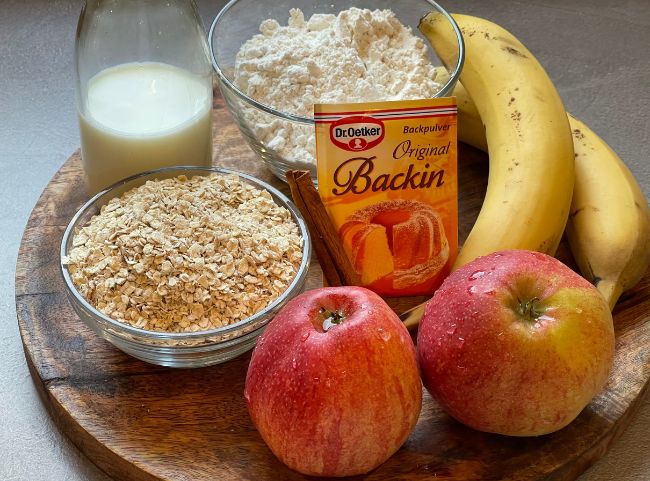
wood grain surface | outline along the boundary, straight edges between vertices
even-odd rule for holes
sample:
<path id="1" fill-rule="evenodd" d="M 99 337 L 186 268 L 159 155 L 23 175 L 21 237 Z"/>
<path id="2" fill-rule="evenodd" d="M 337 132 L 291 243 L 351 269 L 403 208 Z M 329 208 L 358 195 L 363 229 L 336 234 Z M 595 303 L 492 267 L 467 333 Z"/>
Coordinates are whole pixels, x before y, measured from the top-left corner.
<path id="1" fill-rule="evenodd" d="M 86 199 L 78 151 L 65 163 L 46 188 L 30 216 L 20 248 L 16 276 L 16 301 L 18 322 L 30 371 L 44 402 L 60 429 L 97 465 L 117 480 L 297 480 L 305 478 L 282 465 L 270 452 L 250 422 L 243 395 L 244 379 L 251 353 L 214 367 L 190 370 L 179 370 L 149 365 L 126 355 L 85 328 L 68 303 L 59 271 L 59 245 L 66 224 Z M 404 446 L 384 464 L 367 475 L 355 479 L 382 480 L 394 479 L 415 480 L 573 480 L 604 453 L 630 422 L 647 389 L 650 372 L 650 274 L 639 285 L 621 298 L 615 312 L 617 342 L 615 365 L 607 386 L 569 427 L 551 435 L 521 439 L 480 433 L 465 427 L 445 415 L 426 392 L 420 420 Z M 251 172 L 288 192 L 287 188 L 264 168 L 247 146 L 218 98 L 214 114 L 215 138 L 215 165 Z M 465 238 L 481 206 L 487 178 L 487 161 L 482 153 L 460 145 L 460 241 Z M 317 287 L 321 281 L 320 267 L 313 261 L 307 288 Z M 423 299 L 393 300 L 389 303 L 399 312 Z M 565 243 L 557 256 L 571 264 Z"/>

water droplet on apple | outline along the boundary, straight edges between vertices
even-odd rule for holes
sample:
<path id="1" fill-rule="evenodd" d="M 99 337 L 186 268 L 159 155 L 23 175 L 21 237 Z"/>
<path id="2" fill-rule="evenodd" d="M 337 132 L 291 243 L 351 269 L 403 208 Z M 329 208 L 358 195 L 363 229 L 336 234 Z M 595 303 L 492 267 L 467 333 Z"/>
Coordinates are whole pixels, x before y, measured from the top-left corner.
<path id="1" fill-rule="evenodd" d="M 308 331 L 304 333 L 301 338 L 301 342 L 305 342 L 310 336 L 311 332 L 309 331 Z"/>
<path id="2" fill-rule="evenodd" d="M 583 310 L 580 308 L 576 308 L 576 313 L 578 314 L 582 314 Z"/>
<path id="3" fill-rule="evenodd" d="M 474 285 L 471 285 L 467 290 L 467 291 L 470 295 L 475 293 L 478 292 L 478 287 Z"/>
<path id="4" fill-rule="evenodd" d="M 483 271 L 476 271 L 470 275 L 468 279 L 468 280 L 473 281 L 471 280 L 476 280 L 480 278 L 485 275 L 485 272 Z"/>
<path id="5" fill-rule="evenodd" d="M 377 333 L 382 340 L 386 342 L 390 340 L 391 336 L 391 333 L 384 330 L 385 329 L 379 328 L 377 329 Z"/>
<path id="6" fill-rule="evenodd" d="M 295 357 L 292 360 L 292 367 L 293 369 L 297 369 L 297 361 Z"/>

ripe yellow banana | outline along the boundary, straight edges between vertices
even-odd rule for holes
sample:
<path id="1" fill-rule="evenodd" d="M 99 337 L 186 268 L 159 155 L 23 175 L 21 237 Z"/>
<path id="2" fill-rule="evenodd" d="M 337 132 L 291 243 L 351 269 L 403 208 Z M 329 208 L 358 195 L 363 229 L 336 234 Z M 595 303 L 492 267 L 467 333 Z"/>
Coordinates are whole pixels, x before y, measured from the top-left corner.
<path id="1" fill-rule="evenodd" d="M 622 292 L 636 285 L 646 272 L 650 263 L 650 208 L 635 178 L 620 158 L 600 137 L 581 121 L 569 114 L 568 117 L 573 136 L 576 176 L 573 198 L 566 232 L 573 255 L 583 276 L 596 285 L 612 309 Z M 452 93 L 457 98 L 458 112 L 458 135 L 460 140 L 482 150 L 487 151 L 485 131 L 480 115 L 465 88 L 459 82 Z"/>
<path id="2" fill-rule="evenodd" d="M 597 287 L 604 296 L 612 309 L 622 292 L 636 285 L 646 272 L 650 261 L 650 209 L 642 191 L 632 174 L 620 158 L 609 146 L 581 121 L 569 115 L 573 136 L 576 155 L 576 182 L 569 220 L 566 231 L 570 247 L 581 273 Z"/>
<path id="3" fill-rule="evenodd" d="M 475 224 L 459 254 L 454 268 L 458 267 L 481 255 L 508 248 L 529 249 L 554 254 L 559 243 L 568 217 L 574 183 L 574 157 L 571 133 L 563 105 L 555 87 L 533 55 L 511 34 L 499 26 L 484 19 L 457 14 L 453 15 L 463 34 L 466 48 L 465 63 L 460 79 L 471 94 L 481 118 L 486 126 L 485 134 L 489 151 L 490 161 L 488 185 L 484 202 Z M 454 64 L 457 52 L 456 39 L 440 14 L 433 12 L 421 19 L 419 27 L 446 66 Z"/>

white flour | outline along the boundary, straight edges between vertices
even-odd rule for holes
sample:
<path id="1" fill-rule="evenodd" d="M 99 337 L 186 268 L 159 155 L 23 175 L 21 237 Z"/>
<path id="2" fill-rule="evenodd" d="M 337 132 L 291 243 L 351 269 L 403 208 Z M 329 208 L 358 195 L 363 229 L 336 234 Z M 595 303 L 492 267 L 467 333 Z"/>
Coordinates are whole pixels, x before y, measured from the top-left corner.
<path id="1" fill-rule="evenodd" d="M 287 27 L 283 27 L 274 19 L 262 21 L 260 33 L 244 44 L 237 55 L 235 69 L 235 84 L 250 97 L 277 110 L 311 118 L 314 103 L 330 103 L 431 98 L 441 87 L 435 80 L 436 72 L 427 55 L 427 48 L 422 40 L 412 34 L 411 29 L 401 24 L 392 11 L 351 8 L 337 14 L 315 14 L 306 22 L 301 9 L 291 9 Z M 275 150 L 285 159 L 313 165 L 315 161 L 314 127 L 293 124 L 250 109 L 245 109 L 245 116 L 253 133 L 267 148 Z"/>

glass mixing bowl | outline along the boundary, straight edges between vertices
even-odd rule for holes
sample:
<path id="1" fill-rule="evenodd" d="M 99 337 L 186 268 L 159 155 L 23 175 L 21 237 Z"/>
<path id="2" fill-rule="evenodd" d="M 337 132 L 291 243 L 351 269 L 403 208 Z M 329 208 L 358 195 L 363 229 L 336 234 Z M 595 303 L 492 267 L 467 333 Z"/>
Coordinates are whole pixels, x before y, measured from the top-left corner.
<path id="1" fill-rule="evenodd" d="M 72 306 L 82 321 L 97 334 L 128 354 L 147 362 L 165 366 L 186 368 L 206 366 L 229 360 L 251 349 L 266 325 L 283 306 L 289 300 L 302 291 L 307 276 L 311 254 L 311 243 L 306 225 L 301 214 L 285 195 L 273 187 L 251 175 L 226 169 L 182 166 L 154 170 L 127 178 L 100 192 L 83 205 L 70 222 L 64 233 L 60 250 L 61 261 L 60 266 L 67 294 Z M 154 178 L 161 179 L 185 175 L 189 177 L 212 173 L 237 174 L 241 180 L 269 193 L 276 204 L 286 208 L 297 225 L 303 240 L 303 249 L 301 263 L 296 275 L 284 293 L 264 309 L 249 317 L 236 323 L 216 329 L 187 333 L 169 333 L 141 329 L 111 318 L 93 307 L 79 292 L 72 281 L 68 267 L 62 260 L 70 251 L 75 233 L 90 221 L 91 217 L 99 213 L 99 209 L 111 199 Z"/>
<path id="2" fill-rule="evenodd" d="M 280 128 L 289 128 L 296 136 L 315 131 L 313 117 L 302 117 L 277 110 L 273 106 L 260 103 L 243 93 L 234 83 L 235 58 L 241 46 L 259 32 L 260 23 L 267 18 L 275 19 L 285 26 L 291 8 L 301 8 L 306 20 L 314 13 L 336 14 L 351 7 L 392 10 L 403 25 L 410 26 L 413 33 L 424 39 L 433 65 L 442 67 L 442 63 L 417 28 L 421 17 L 433 10 L 441 13 L 455 33 L 457 40 L 457 59 L 454 66 L 447 72 L 449 77 L 435 96 L 440 97 L 450 95 L 458 79 L 464 60 L 464 47 L 462 35 L 455 21 L 440 5 L 430 0 L 370 0 L 348 1 L 334 0 L 326 1 L 302 1 L 281 0 L 276 2 L 252 0 L 232 0 L 216 15 L 209 32 L 209 42 L 214 66 L 222 94 L 230 111 L 242 134 L 252 149 L 274 174 L 285 182 L 286 170 L 297 169 L 309 170 L 316 182 L 316 168 L 315 159 L 307 162 L 292 158 L 285 153 L 266 144 L 259 132 L 259 124 L 274 125 Z M 255 111 L 255 115 L 250 115 L 250 111 Z"/>

